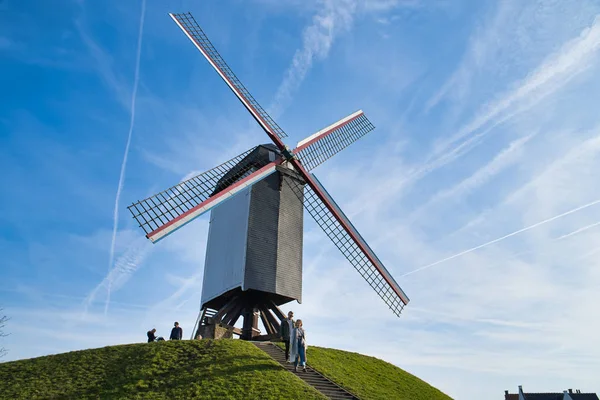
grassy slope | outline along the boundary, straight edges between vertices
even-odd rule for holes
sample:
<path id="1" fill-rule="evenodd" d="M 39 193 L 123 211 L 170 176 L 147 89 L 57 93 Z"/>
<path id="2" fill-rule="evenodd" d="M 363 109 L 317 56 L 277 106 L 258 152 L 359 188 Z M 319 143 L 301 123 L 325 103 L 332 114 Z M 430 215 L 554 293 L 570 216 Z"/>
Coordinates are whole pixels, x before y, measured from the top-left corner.
<path id="1" fill-rule="evenodd" d="M 240 399 L 244 398 L 259 399 L 325 399 L 322 395 L 293 375 L 283 369 L 263 352 L 250 343 L 236 340 L 223 340 L 219 341 L 204 340 L 198 341 L 164 342 L 115 346 L 74 352 L 0 364 L 0 399 L 76 399 L 91 398 L 114 399 L 182 399 L 197 398 L 220 399 Z"/>
<path id="2" fill-rule="evenodd" d="M 0 364 L 0 399 L 78 399 L 91 398 L 114 399 L 183 399 L 196 398 L 219 399 L 325 399 L 321 395 L 292 374 L 286 371 L 251 343 L 236 340 L 163 342 L 116 346 L 74 352 Z M 309 365 L 365 400 L 378 399 L 411 400 L 446 400 L 450 398 L 418 378 L 390 364 L 375 358 L 348 352 L 310 346 L 307 356 Z"/>
<path id="3" fill-rule="evenodd" d="M 309 346 L 307 353 L 307 363 L 312 367 L 339 385 L 346 388 L 363 400 L 386 400 L 390 399 L 401 400 L 447 400 L 452 398 L 413 375 L 393 365 L 379 359 L 355 353 L 332 349 Z"/>

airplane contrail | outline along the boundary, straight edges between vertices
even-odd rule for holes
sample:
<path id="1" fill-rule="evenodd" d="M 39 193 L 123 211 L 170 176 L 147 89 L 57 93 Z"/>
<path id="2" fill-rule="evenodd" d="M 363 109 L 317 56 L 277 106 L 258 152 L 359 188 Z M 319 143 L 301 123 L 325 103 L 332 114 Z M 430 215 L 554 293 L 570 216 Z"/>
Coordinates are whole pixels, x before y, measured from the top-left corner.
<path id="1" fill-rule="evenodd" d="M 402 275 L 399 277 L 404 277 L 431 267 L 480 249 L 489 245 L 494 244 L 508 238 L 550 222 L 576 212 L 600 203 L 600 199 L 576 208 L 555 216 L 518 230 L 501 237 L 480 245 L 461 252 L 430 264 L 418 268 Z"/>
<path id="2" fill-rule="evenodd" d="M 561 236 L 555 239 L 556 240 L 560 240 L 575 235 L 592 228 L 596 226 L 600 225 L 600 222 L 596 222 L 596 223 L 591 224 Z"/>
<path id="3" fill-rule="evenodd" d="M 110 250 L 108 270 L 111 271 L 114 261 L 114 254 L 117 229 L 118 226 L 119 204 L 120 197 L 123 186 L 129 149 L 135 120 L 135 106 L 139 79 L 139 75 L 142 39 L 143 37 L 143 28 L 145 16 L 146 0 L 142 0 L 142 7 L 141 12 L 137 46 L 133 88 L 131 100 L 131 112 L 129 130 L 123 159 L 121 167 L 113 215 L 113 230 Z M 111 283 L 109 280 L 107 287 L 107 294 L 104 312 L 106 316 L 110 300 L 111 288 Z"/>

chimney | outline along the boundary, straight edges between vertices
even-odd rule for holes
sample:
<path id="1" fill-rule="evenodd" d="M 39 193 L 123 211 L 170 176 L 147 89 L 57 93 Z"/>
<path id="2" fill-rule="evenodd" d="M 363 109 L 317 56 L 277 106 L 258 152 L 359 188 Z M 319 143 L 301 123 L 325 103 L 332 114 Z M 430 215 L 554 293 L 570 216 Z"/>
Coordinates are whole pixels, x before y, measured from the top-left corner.
<path id="1" fill-rule="evenodd" d="M 573 392 L 572 391 L 570 388 L 568 393 L 567 390 L 564 390 L 563 393 L 563 400 L 573 400 L 571 396 L 568 394 Z"/>
<path id="2" fill-rule="evenodd" d="M 509 393 L 508 390 L 505 390 L 505 396 L 508 396 Z"/>
<path id="3" fill-rule="evenodd" d="M 524 394 L 522 390 L 522 385 L 520 385 L 518 386 L 519 390 L 518 395 L 519 393 L 518 399 L 521 400 L 525 400 L 525 398 Z"/>

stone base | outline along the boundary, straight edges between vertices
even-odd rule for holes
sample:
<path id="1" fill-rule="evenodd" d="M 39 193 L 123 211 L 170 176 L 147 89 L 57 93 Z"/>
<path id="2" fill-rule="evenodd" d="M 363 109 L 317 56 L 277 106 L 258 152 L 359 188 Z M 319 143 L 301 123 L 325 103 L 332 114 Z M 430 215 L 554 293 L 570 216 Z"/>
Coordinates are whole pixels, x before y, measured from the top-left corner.
<path id="1" fill-rule="evenodd" d="M 208 325 L 203 325 L 199 326 L 196 336 L 199 334 L 201 335 L 203 339 L 233 339 L 233 329 L 224 327 L 214 324 L 210 324 Z"/>

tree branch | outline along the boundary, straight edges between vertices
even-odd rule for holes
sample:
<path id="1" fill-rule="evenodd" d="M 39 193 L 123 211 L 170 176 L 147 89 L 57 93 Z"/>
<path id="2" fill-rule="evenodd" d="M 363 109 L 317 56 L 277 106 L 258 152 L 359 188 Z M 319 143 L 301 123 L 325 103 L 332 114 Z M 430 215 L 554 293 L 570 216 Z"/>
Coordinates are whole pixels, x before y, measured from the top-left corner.
<path id="1" fill-rule="evenodd" d="M 4 327 L 6 326 L 6 322 L 10 319 L 5 315 L 1 315 L 3 310 L 4 309 L 0 309 L 0 338 L 10 335 L 4 332 Z M 6 355 L 7 351 L 4 347 L 0 347 L 0 358 L 1 358 Z"/>

